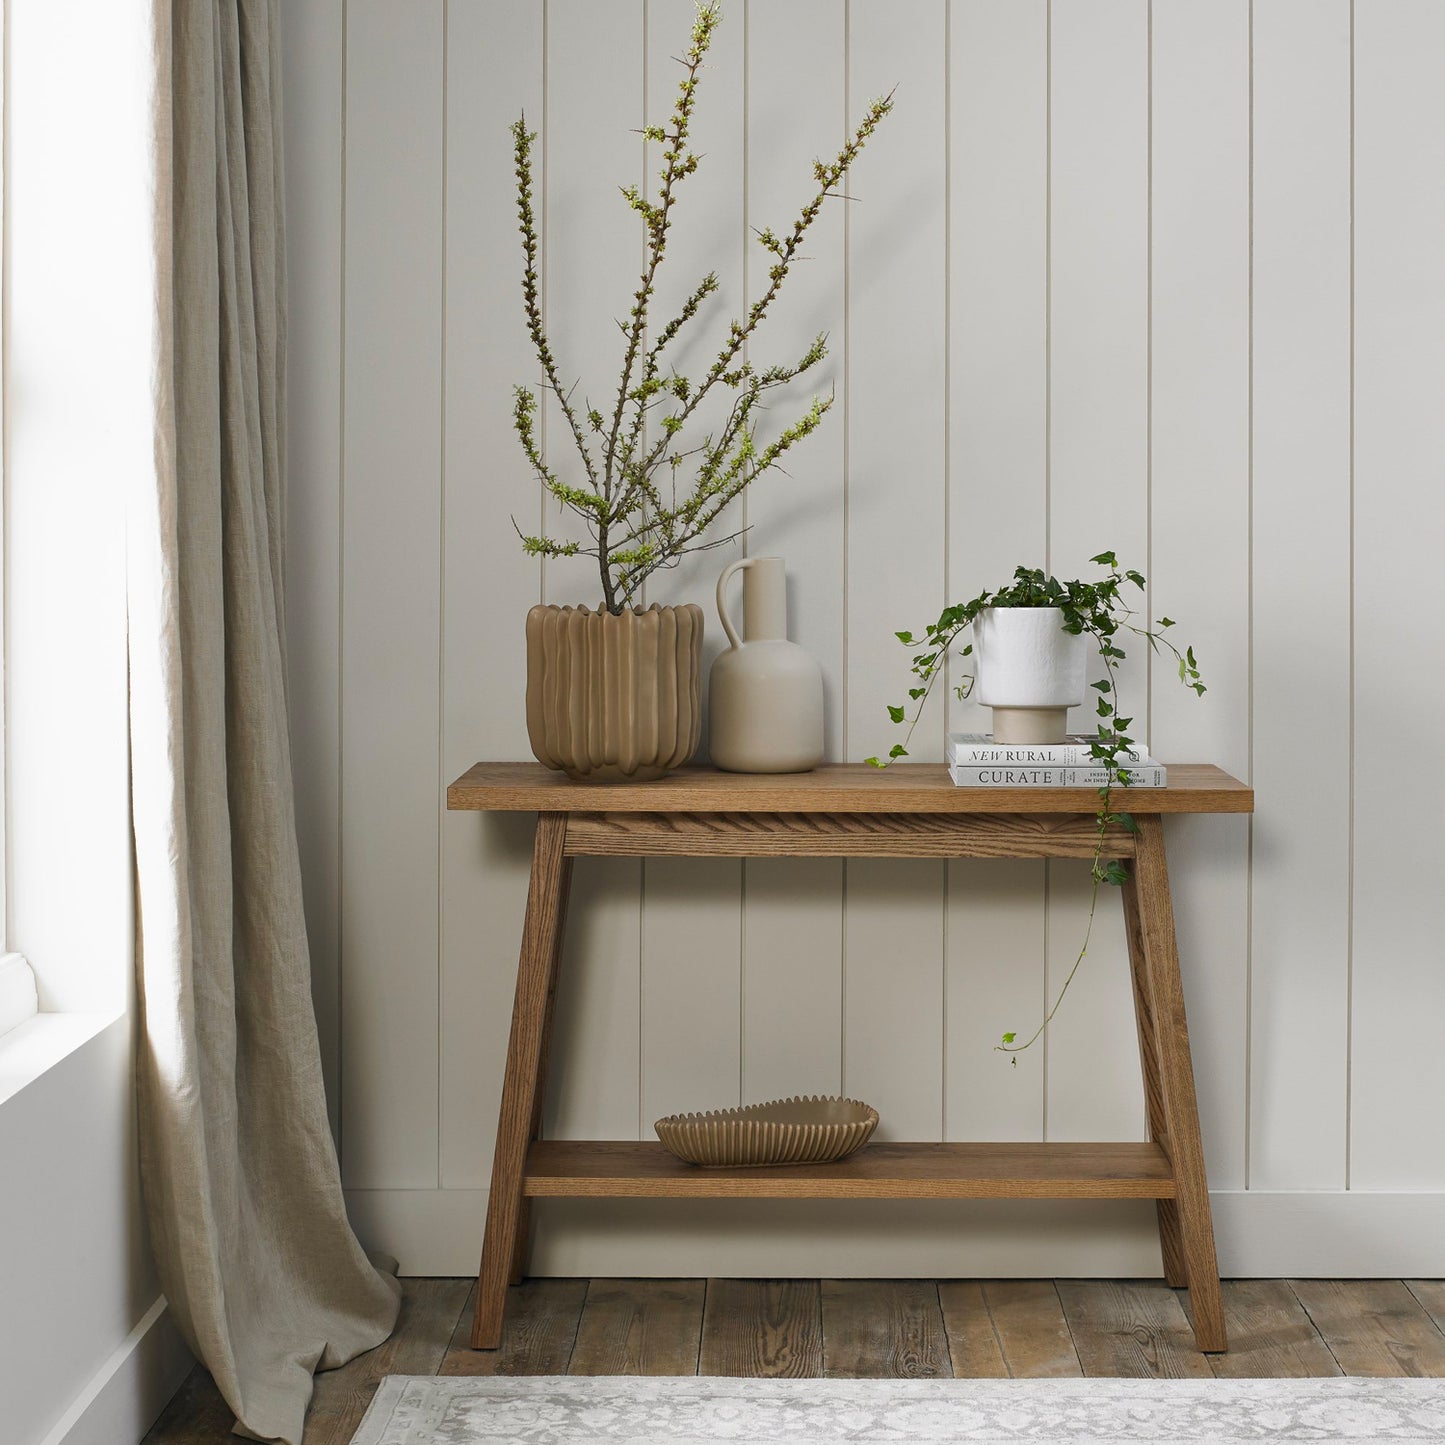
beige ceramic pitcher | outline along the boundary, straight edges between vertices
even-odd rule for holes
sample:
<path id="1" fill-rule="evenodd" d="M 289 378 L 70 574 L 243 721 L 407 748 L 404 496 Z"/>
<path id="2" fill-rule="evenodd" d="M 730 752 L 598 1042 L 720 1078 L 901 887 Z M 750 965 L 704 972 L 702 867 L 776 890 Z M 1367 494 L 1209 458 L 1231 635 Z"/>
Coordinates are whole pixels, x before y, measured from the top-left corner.
<path id="1" fill-rule="evenodd" d="M 820 666 L 810 653 L 787 639 L 786 569 L 780 556 L 742 559 L 723 570 L 717 585 L 718 614 L 730 645 L 714 662 L 710 676 L 710 750 L 713 763 L 723 770 L 757 773 L 808 772 L 822 760 L 824 745 L 823 688 Z M 734 574 L 743 571 L 743 635 L 740 639 L 726 608 L 725 592 Z"/>

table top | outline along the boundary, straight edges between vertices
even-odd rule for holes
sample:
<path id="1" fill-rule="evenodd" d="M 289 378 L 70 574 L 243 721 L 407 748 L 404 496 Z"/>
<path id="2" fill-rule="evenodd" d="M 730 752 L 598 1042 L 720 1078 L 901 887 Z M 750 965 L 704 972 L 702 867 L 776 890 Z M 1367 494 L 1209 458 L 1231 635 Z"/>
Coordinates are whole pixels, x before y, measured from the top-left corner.
<path id="1" fill-rule="evenodd" d="M 1099 801 L 1096 788 L 959 787 L 942 764 L 896 763 L 882 770 L 863 764 L 826 765 L 806 774 L 734 774 L 707 767 L 688 766 L 652 782 L 579 782 L 536 762 L 479 762 L 449 786 L 446 805 L 453 810 L 645 813 L 846 813 L 903 814 L 1096 813 Z M 1167 788 L 1115 789 L 1114 809 L 1139 814 L 1196 813 L 1250 813 L 1254 806 L 1253 789 L 1212 764 L 1169 763 Z"/>

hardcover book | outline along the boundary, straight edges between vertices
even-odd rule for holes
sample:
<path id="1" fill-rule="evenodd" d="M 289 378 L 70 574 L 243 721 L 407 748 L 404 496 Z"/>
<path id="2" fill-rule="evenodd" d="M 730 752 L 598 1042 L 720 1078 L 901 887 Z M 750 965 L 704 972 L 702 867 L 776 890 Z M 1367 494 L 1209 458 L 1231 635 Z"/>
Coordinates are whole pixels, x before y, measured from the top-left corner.
<path id="1" fill-rule="evenodd" d="M 978 733 L 953 733 L 947 738 L 947 759 L 950 764 L 977 765 L 1101 766 L 1089 751 L 1096 739 L 1090 734 L 1070 734 L 1063 743 L 1044 745 L 1013 745 L 996 743 L 991 735 Z M 1121 751 L 1119 758 L 1121 764 L 1152 764 L 1156 761 L 1149 757 L 1143 746 Z"/>
<path id="2" fill-rule="evenodd" d="M 950 763 L 949 770 L 953 782 L 960 786 L 1003 787 L 1103 787 L 1109 780 L 1108 769 L 1101 767 L 1001 764 L 968 764 Z M 1156 762 L 1127 766 L 1128 786 L 1135 788 L 1156 788 L 1166 786 L 1166 768 Z"/>

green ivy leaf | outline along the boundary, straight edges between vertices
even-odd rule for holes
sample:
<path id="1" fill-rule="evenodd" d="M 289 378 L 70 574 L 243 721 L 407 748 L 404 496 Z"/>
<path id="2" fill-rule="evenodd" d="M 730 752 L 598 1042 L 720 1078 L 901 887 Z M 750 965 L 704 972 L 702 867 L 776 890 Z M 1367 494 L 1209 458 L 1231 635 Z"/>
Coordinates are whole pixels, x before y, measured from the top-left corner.
<path id="1" fill-rule="evenodd" d="M 876 756 L 872 756 L 865 759 L 865 763 L 870 766 L 881 769 L 885 768 L 888 765 L 882 760 Z"/>
<path id="2" fill-rule="evenodd" d="M 1202 696 L 1205 690 L 1192 648 L 1179 649 L 1160 635 L 1177 624 L 1168 616 L 1149 626 L 1138 623 L 1138 616 L 1124 601 L 1120 592 L 1125 581 L 1144 589 L 1145 576 L 1137 570 L 1120 568 L 1115 551 L 1097 554 L 1091 561 L 1110 570 L 1096 581 L 1061 581 L 1036 568 L 1016 567 L 1009 584 L 944 608 L 920 637 L 905 630 L 895 634 L 902 643 L 923 649 L 912 657 L 908 698 L 912 704 L 925 699 L 952 652 L 966 658 L 975 652 L 974 643 L 958 646 L 960 635 L 989 607 L 1058 607 L 1065 632 L 1092 637 L 1106 676 L 1090 685 L 1096 693 L 1097 729 L 1087 749 L 1091 759 L 1105 770 L 1105 784 L 1097 788 L 1097 843 L 1089 870 L 1095 886 L 1122 886 L 1130 877 L 1126 864 L 1106 857 L 1111 829 L 1116 825 L 1132 835 L 1140 829 L 1131 813 L 1112 811 L 1112 799 L 1134 779 L 1123 760 L 1134 743 L 1128 732 L 1135 719 L 1120 715 L 1119 663 L 1127 656 L 1120 643 L 1126 631 L 1144 638 L 1155 652 L 1167 651 L 1179 663 L 1180 681 Z M 1010 1065 L 1017 1067 L 1017 1054 L 1029 1044 L 1016 1045 L 1017 1034 L 1008 1032 L 999 1047 L 1010 1053 Z M 867 763 L 880 768 L 908 754 L 902 743 L 893 745 L 886 759 L 870 758 Z M 952 679 L 954 692 L 961 699 L 969 694 L 975 679 L 965 675 Z M 890 719 L 906 724 L 908 708 L 889 706 Z M 1089 944 L 1087 931 L 1078 957 L 1081 962 Z"/>

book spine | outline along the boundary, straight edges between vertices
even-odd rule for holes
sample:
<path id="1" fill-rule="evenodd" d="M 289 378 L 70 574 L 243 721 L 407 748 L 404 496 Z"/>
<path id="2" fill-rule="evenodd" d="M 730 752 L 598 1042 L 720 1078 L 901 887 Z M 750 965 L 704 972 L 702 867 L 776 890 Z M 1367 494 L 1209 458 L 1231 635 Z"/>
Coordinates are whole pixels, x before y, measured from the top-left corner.
<path id="1" fill-rule="evenodd" d="M 1090 753 L 1088 745 L 1064 744 L 1033 746 L 998 746 L 966 745 L 955 748 L 951 743 L 948 752 L 949 763 L 961 766 L 1046 767 L 1098 767 L 1102 765 Z M 1152 763 L 1146 755 L 1136 750 L 1127 750 L 1119 755 L 1120 764 Z"/>
<path id="2" fill-rule="evenodd" d="M 953 764 L 948 771 L 957 786 L 1002 787 L 1104 787 L 1109 779 L 1108 770 L 1098 767 L 1002 766 Z M 1127 769 L 1130 780 L 1129 786 L 1135 788 L 1157 788 L 1166 786 L 1167 771 L 1163 765 L 1148 764 Z"/>

